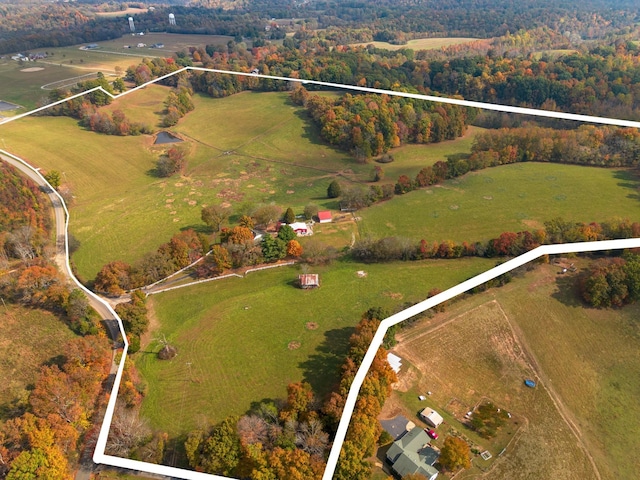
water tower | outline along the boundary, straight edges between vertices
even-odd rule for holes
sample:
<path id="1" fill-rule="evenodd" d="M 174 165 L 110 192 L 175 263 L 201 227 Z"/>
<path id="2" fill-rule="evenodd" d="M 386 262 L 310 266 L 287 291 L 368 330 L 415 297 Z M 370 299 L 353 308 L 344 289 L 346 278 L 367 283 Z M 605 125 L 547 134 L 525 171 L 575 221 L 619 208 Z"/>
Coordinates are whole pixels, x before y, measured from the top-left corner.
<path id="1" fill-rule="evenodd" d="M 171 26 L 175 26 L 176 24 L 175 15 L 172 13 L 170 13 L 169 16 L 169 23 Z"/>
<path id="2" fill-rule="evenodd" d="M 131 32 L 135 32 L 135 28 L 134 21 L 133 17 L 129 17 L 128 20 L 129 25 Z"/>

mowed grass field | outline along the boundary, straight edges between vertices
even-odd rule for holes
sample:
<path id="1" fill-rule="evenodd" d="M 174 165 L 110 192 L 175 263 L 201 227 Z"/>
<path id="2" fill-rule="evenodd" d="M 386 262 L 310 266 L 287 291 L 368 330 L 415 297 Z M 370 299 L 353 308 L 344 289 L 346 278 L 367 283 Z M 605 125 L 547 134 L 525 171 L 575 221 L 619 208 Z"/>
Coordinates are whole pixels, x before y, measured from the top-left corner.
<path id="1" fill-rule="evenodd" d="M 355 46 L 365 46 L 372 45 L 376 48 L 385 49 L 394 51 L 402 49 L 425 50 L 437 49 L 454 45 L 469 43 L 480 40 L 476 38 L 464 38 L 452 37 L 450 38 L 428 38 L 409 40 L 406 44 L 402 45 L 391 44 L 387 42 L 376 41 L 353 44 Z"/>
<path id="2" fill-rule="evenodd" d="M 143 58 L 162 57 L 171 57 L 173 53 L 186 50 L 191 46 L 204 46 L 208 44 L 225 44 L 234 37 L 215 35 L 188 35 L 160 33 L 150 33 L 143 36 L 126 35 L 118 39 L 98 43 L 99 48 L 94 50 L 80 50 L 85 44 L 63 47 L 36 49 L 30 53 L 47 52 L 48 58 L 32 62 L 24 62 L 22 65 L 8 57 L 0 61 L 0 99 L 21 105 L 25 108 L 17 113 L 35 108 L 40 100 L 47 95 L 49 90 L 40 88 L 57 81 L 50 88 L 73 84 L 79 76 L 100 71 L 106 74 L 113 74 L 118 67 L 123 73 L 129 66 L 139 64 Z M 24 72 L 20 70 L 35 67 L 44 69 L 36 72 Z M 155 43 L 163 43 L 164 47 L 160 49 L 149 48 Z M 138 48 L 137 43 L 143 43 L 148 46 Z M 134 47 L 128 49 L 122 48 L 126 45 Z M 122 22 L 128 21 L 124 17 Z"/>
<path id="3" fill-rule="evenodd" d="M 558 217 L 573 221 L 600 222 L 619 218 L 640 219 L 640 203 L 637 196 L 640 180 L 630 171 L 544 163 L 520 163 L 482 170 L 444 183 L 440 186 L 417 190 L 361 211 L 362 231 L 377 237 L 397 235 L 418 240 L 436 241 L 451 240 L 458 242 L 484 241 L 497 236 L 504 231 L 532 230 L 543 227 L 543 222 Z"/>
<path id="4" fill-rule="evenodd" d="M 160 347 L 154 343 L 143 348 L 134 360 L 150 387 L 141 409 L 153 426 L 174 435 L 183 434 L 207 421 L 217 422 L 229 415 L 245 413 L 255 401 L 285 397 L 287 384 L 306 379 L 320 396 L 326 394 L 339 377 L 339 372 L 353 328 L 366 310 L 374 306 L 394 308 L 404 303 L 422 300 L 431 288 L 447 288 L 492 266 L 494 262 L 482 259 L 464 259 L 450 262 L 435 261 L 370 265 L 346 262 L 309 270 L 320 274 L 321 288 L 301 291 L 295 284 L 300 270 L 294 267 L 284 267 L 253 273 L 242 279 L 230 278 L 155 295 L 149 298 L 153 314 L 151 338 L 164 334 L 178 349 L 178 356 L 170 361 L 157 360 L 155 353 Z M 356 274 L 362 269 L 368 274 L 362 279 Z"/>
<path id="5" fill-rule="evenodd" d="M 36 373 L 42 364 L 63 353 L 62 346 L 69 340 L 75 336 L 64 322 L 51 313 L 40 309 L 26 308 L 18 305 L 4 304 L 0 307 L 0 321 L 2 325 L 0 332 L 0 376 L 3 380 L 0 384 L 0 406 L 5 405 L 13 401 L 26 399 L 28 386 L 34 382 Z M 0 421 L 3 411 L 0 407 Z"/>
<path id="6" fill-rule="evenodd" d="M 386 408 L 388 414 L 406 413 L 411 419 L 424 404 L 416 396 L 432 390 L 428 403 L 443 413 L 446 418 L 460 417 L 479 402 L 488 399 L 520 419 L 520 426 L 503 456 L 492 465 L 476 458 L 472 469 L 462 474 L 460 478 L 472 478 L 491 467 L 490 479 L 561 478 L 571 480 L 598 478 L 587 456 L 592 456 L 601 479 L 635 478 L 640 463 L 636 456 L 628 454 L 638 448 L 640 441 L 640 408 L 636 400 L 640 392 L 640 359 L 637 354 L 640 342 L 639 305 L 619 310 L 600 310 L 585 308 L 575 296 L 573 288 L 575 276 L 559 275 L 559 267 L 544 265 L 504 287 L 473 296 L 454 304 L 447 312 L 403 330 L 398 337 L 400 342 L 394 351 L 407 362 L 400 376 L 400 390 L 393 393 Z M 462 432 L 474 441 L 483 442 L 495 457 L 505 445 L 499 441 L 487 442 L 463 427 Z M 523 383 L 524 378 L 534 378 L 539 383 L 535 389 L 526 388 Z M 582 267 L 585 261 L 575 261 Z"/>
<path id="7" fill-rule="evenodd" d="M 391 181 L 395 182 L 400 175 L 406 175 L 414 179 L 420 170 L 425 167 L 432 165 L 439 161 L 446 161 L 449 156 L 462 155 L 469 154 L 476 135 L 485 131 L 484 128 L 469 126 L 466 133 L 460 138 L 427 145 L 407 144 L 394 149 L 389 153 L 395 158 L 393 162 L 385 164 L 374 164 L 381 166 L 385 174 L 384 182 Z"/>
<path id="8" fill-rule="evenodd" d="M 71 231 L 82 244 L 73 259 L 82 277 L 90 280 L 105 263 L 118 259 L 133 262 L 147 252 L 154 250 L 182 228 L 201 227 L 200 212 L 204 205 L 215 203 L 237 206 L 245 202 L 275 202 L 284 206 L 292 205 L 299 211 L 309 202 L 327 205 L 326 189 L 331 180 L 343 170 L 350 170 L 349 176 L 358 178 L 357 169 L 368 175 L 370 167 L 358 165 L 345 154 L 321 144 L 307 129 L 311 128 L 300 115 L 301 108 L 290 106 L 287 93 L 261 94 L 247 93 L 222 99 L 195 97 L 196 110 L 183 119 L 175 131 L 186 138 L 190 150 L 189 165 L 185 175 L 163 180 L 152 175 L 156 160 L 166 147 L 153 147 L 153 136 L 125 137 L 99 135 L 79 128 L 75 120 L 66 118 L 31 117 L 0 126 L 0 135 L 9 151 L 44 169 L 56 169 L 63 173 L 63 182 L 70 184 L 75 199 L 71 211 Z M 108 109 L 122 108 L 133 120 L 157 125 L 168 88 L 153 86 L 115 101 Z"/>

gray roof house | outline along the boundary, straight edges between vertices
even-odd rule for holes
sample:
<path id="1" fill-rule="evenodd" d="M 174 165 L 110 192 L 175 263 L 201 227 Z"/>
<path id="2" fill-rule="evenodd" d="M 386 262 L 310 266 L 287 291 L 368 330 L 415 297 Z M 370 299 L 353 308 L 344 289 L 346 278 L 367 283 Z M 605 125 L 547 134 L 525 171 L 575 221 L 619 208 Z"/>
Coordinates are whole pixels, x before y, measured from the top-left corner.
<path id="1" fill-rule="evenodd" d="M 387 452 L 386 456 L 391 465 L 392 470 L 401 477 L 410 474 L 418 473 L 423 475 L 429 480 L 435 480 L 439 472 L 433 465 L 439 457 L 439 453 L 429 446 L 430 439 L 426 432 L 420 428 L 414 428 L 401 437 L 393 443 Z"/>

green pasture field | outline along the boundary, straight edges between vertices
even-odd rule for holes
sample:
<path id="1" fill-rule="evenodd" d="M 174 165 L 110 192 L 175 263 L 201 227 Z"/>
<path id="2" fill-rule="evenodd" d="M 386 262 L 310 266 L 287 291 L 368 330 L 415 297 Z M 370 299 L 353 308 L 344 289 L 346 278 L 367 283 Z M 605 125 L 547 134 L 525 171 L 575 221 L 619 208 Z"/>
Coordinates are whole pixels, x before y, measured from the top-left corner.
<path id="1" fill-rule="evenodd" d="M 0 99 L 17 104 L 23 107 L 12 112 L 1 112 L 6 116 L 23 113 L 35 108 L 40 100 L 47 97 L 48 91 L 40 89 L 40 87 L 51 82 L 60 81 L 89 73 L 89 71 L 71 66 L 62 66 L 42 63 L 41 61 L 33 62 L 26 62 L 20 65 L 17 61 L 10 60 L 0 60 Z M 35 67 L 44 69 L 39 71 L 25 72 L 21 70 Z"/>
<path id="2" fill-rule="evenodd" d="M 133 262 L 147 252 L 154 250 L 182 228 L 190 227 L 203 228 L 200 213 L 202 206 L 213 203 L 228 204 L 236 207 L 247 202 L 274 202 L 284 206 L 293 206 L 299 214 L 307 203 L 314 202 L 323 207 L 337 208 L 337 202 L 326 198 L 326 187 L 336 175 L 357 179 L 368 177 L 371 166 L 361 166 L 345 154 L 321 143 L 313 129 L 300 114 L 303 110 L 290 104 L 286 93 L 247 93 L 221 99 L 195 96 L 196 110 L 185 117 L 173 131 L 186 139 L 186 147 L 191 151 L 186 175 L 163 179 L 153 176 L 154 163 L 167 146 L 153 146 L 153 136 L 123 137 L 96 134 L 79 128 L 76 121 L 68 118 L 31 117 L 0 126 L 0 135 L 9 151 L 44 169 L 56 169 L 63 173 L 63 182 L 69 185 L 75 198 L 71 210 L 71 232 L 82 244 L 72 257 L 82 278 L 91 279 L 104 264 L 117 259 Z M 113 102 L 107 109 L 121 108 L 134 121 L 144 121 L 157 127 L 163 102 L 169 92 L 165 87 L 151 86 Z"/>
<path id="3" fill-rule="evenodd" d="M 181 51 L 187 51 L 189 47 L 203 47 L 210 44 L 217 45 L 226 45 L 229 41 L 234 40 L 234 37 L 221 35 L 176 34 L 172 33 L 161 33 L 151 32 L 141 36 L 128 34 L 116 39 L 101 42 L 97 42 L 100 48 L 94 51 L 100 52 L 100 50 L 129 53 L 140 53 L 147 57 L 158 56 L 172 56 L 173 53 Z M 165 46 L 159 49 L 154 48 L 150 48 L 151 45 L 161 43 Z M 135 46 L 139 43 L 143 43 L 148 46 L 139 48 Z M 126 45 L 133 47 L 129 49 L 122 48 Z M 127 19 L 122 19 L 125 24 Z"/>
<path id="4" fill-rule="evenodd" d="M 21 105 L 28 110 L 36 107 L 41 98 L 46 97 L 48 91 L 39 88 L 54 82 L 62 82 L 51 86 L 53 88 L 67 83 L 74 84 L 75 78 L 89 73 L 101 71 L 105 74 L 113 74 L 118 70 L 125 71 L 129 66 L 138 64 L 145 58 L 165 56 L 170 57 L 173 53 L 186 50 L 191 46 L 204 46 L 208 44 L 225 44 L 234 37 L 210 35 L 150 33 L 143 36 L 126 35 L 118 39 L 98 43 L 99 48 L 95 50 L 80 50 L 85 44 L 63 47 L 51 47 L 33 50 L 33 53 L 42 51 L 48 53 L 48 58 L 21 64 L 8 58 L 0 61 L 0 99 Z M 21 72 L 22 69 L 37 67 L 45 69 L 37 72 Z M 159 49 L 149 48 L 156 43 L 163 43 L 165 48 Z M 147 47 L 137 48 L 137 43 L 145 43 Z M 131 45 L 131 49 L 124 49 L 124 45 Z M 17 111 L 22 114 L 25 109 Z"/>
<path id="5" fill-rule="evenodd" d="M 27 387 L 34 382 L 34 375 L 42 364 L 62 354 L 62 345 L 75 336 L 63 321 L 50 312 L 34 308 L 26 308 L 18 305 L 4 304 L 0 306 L 0 320 L 2 324 L 0 331 L 0 349 L 3 353 L 0 357 L 0 376 L 3 380 L 0 385 L 0 421 L 4 416 L 4 411 L 2 407 L 14 401 L 25 401 L 28 394 Z"/>
<path id="6" fill-rule="evenodd" d="M 394 309 L 403 303 L 422 300 L 431 288 L 447 288 L 491 267 L 495 262 L 483 259 L 464 259 L 460 261 L 413 262 L 371 265 L 340 261 L 328 267 L 314 268 L 309 272 L 320 273 L 321 288 L 301 291 L 296 285 L 299 268 L 283 267 L 250 274 L 244 278 L 229 278 L 151 296 L 149 303 L 153 313 L 151 338 L 164 334 L 178 349 L 178 356 L 170 361 L 157 360 L 155 353 L 161 348 L 154 341 L 135 356 L 135 362 L 149 386 L 141 411 L 154 427 L 175 435 L 184 434 L 204 422 L 217 422 L 229 415 L 245 413 L 255 401 L 285 397 L 287 384 L 305 379 L 310 382 L 319 395 L 325 395 L 339 378 L 339 368 L 344 359 L 348 339 L 361 315 L 374 305 Z M 356 273 L 363 269 L 367 275 L 361 278 Z"/>
<path id="7" fill-rule="evenodd" d="M 488 443 L 458 423 L 465 412 L 486 398 L 523 420 L 501 462 L 496 462 L 491 478 L 530 478 L 534 474 L 546 478 L 580 479 L 596 477 L 586 458 L 585 451 L 592 457 L 602 479 L 633 478 L 640 465 L 637 457 L 627 453 L 640 447 L 640 408 L 636 400 L 640 392 L 640 359 L 637 354 L 640 338 L 640 306 L 635 305 L 616 310 L 601 310 L 586 308 L 575 295 L 576 274 L 560 274 L 559 266 L 541 265 L 537 269 L 501 288 L 470 297 L 454 304 L 449 311 L 405 329 L 398 335 L 399 345 L 395 350 L 408 364 L 400 376 L 401 390 L 394 393 L 385 408 L 388 417 L 403 412 L 412 419 L 425 402 L 419 402 L 416 396 L 432 390 L 427 403 L 442 412 L 448 423 L 461 431 L 474 442 L 484 443 L 494 456 L 504 447 L 499 438 Z M 475 459 L 473 468 L 460 478 L 472 477 L 488 466 L 480 459 Z M 534 378 L 539 384 L 534 390 L 523 386 L 524 378 Z M 574 430 L 584 446 L 580 449 L 576 436 L 571 434 L 563 417 L 575 426 Z M 583 259 L 572 259 L 580 269 L 587 265 Z"/>
<path id="8" fill-rule="evenodd" d="M 402 49 L 423 50 L 437 49 L 454 45 L 474 42 L 481 39 L 473 38 L 428 38 L 409 40 L 405 45 L 397 45 L 379 41 L 367 42 L 353 44 L 353 46 L 365 46 L 372 45 L 376 48 L 385 49 L 394 51 Z"/>
<path id="9" fill-rule="evenodd" d="M 444 183 L 440 186 L 417 190 L 358 212 L 362 218 L 361 232 L 376 237 L 397 235 L 418 240 L 469 242 L 489 240 L 506 231 L 532 230 L 543 227 L 543 222 L 559 216 L 569 221 L 600 222 L 619 218 L 640 219 L 640 202 L 636 194 L 640 183 L 632 171 L 568 165 L 536 163 L 520 163 L 482 170 Z"/>
<path id="10" fill-rule="evenodd" d="M 461 138 L 426 145 L 408 144 L 395 148 L 389 152 L 394 158 L 393 162 L 385 164 L 376 163 L 375 165 L 381 166 L 385 174 L 384 182 L 396 181 L 400 175 L 407 175 L 414 180 L 420 170 L 425 167 L 432 165 L 439 161 L 446 161 L 449 156 L 464 155 L 470 154 L 472 145 L 476 135 L 485 131 L 486 129 L 469 125 L 467 132 Z"/>
<path id="11" fill-rule="evenodd" d="M 214 203 L 232 206 L 238 212 L 248 204 L 272 202 L 300 213 L 308 202 L 337 211 L 338 201 L 326 198 L 326 188 L 333 179 L 366 182 L 371 176 L 372 164 L 361 165 L 345 153 L 324 144 L 302 108 L 291 104 L 286 93 L 261 93 L 247 92 L 220 99 L 194 95 L 195 109 L 169 130 L 184 138 L 189 153 L 186 174 L 163 180 L 153 175 L 155 162 L 168 146 L 153 146 L 154 136 L 124 137 L 102 135 L 83 130 L 72 118 L 30 117 L 0 126 L 0 137 L 9 151 L 46 170 L 58 169 L 74 197 L 70 231 L 80 242 L 80 249 L 72 255 L 81 278 L 91 280 L 103 265 L 114 260 L 133 262 L 162 244 L 182 228 L 204 228 L 199 216 L 202 207 Z M 631 197 L 638 183 L 628 172 L 562 165 L 520 164 L 484 170 L 427 190 L 420 190 L 358 212 L 361 234 L 408 236 L 414 239 L 472 241 L 486 239 L 505 231 L 540 227 L 543 221 L 561 215 L 568 219 L 601 221 L 622 215 L 636 218 L 640 204 Z M 453 142 L 397 148 L 396 161 L 383 166 L 390 182 L 402 171 L 414 175 L 421 167 L 447 155 L 468 152 L 476 129 L 472 127 L 466 136 Z M 132 121 L 142 121 L 157 129 L 168 88 L 153 85 L 114 101 L 106 110 L 122 109 Z M 345 245 L 351 242 L 351 230 L 326 241 Z"/>

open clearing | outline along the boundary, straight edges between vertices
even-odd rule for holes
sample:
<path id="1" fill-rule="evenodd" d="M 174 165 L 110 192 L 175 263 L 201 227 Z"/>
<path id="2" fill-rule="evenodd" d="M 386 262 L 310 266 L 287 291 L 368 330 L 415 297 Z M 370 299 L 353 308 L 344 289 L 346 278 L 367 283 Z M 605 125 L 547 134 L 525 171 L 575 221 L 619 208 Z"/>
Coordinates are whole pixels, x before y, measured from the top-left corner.
<path id="1" fill-rule="evenodd" d="M 178 350 L 178 356 L 171 361 L 159 361 L 154 354 L 160 347 L 153 345 L 144 347 L 134 360 L 150 387 L 141 409 L 153 426 L 174 435 L 184 434 L 204 421 L 216 422 L 232 414 L 244 414 L 254 403 L 266 398 L 284 398 L 288 383 L 307 379 L 319 395 L 325 395 L 339 378 L 339 372 L 353 327 L 368 308 L 375 306 L 395 308 L 403 303 L 423 300 L 426 292 L 435 287 L 444 289 L 492 266 L 494 261 L 482 259 L 464 259 L 460 261 L 437 261 L 366 265 L 349 262 L 338 262 L 329 267 L 312 269 L 321 274 L 321 287 L 314 290 L 300 290 L 295 285 L 300 270 L 294 267 L 283 267 L 250 274 L 245 279 L 231 278 L 152 296 L 150 300 L 156 319 L 152 337 L 162 333 Z M 299 342 L 299 348 L 289 349 L 290 342 Z M 358 277 L 358 270 L 366 270 L 367 277 Z"/>
<path id="2" fill-rule="evenodd" d="M 117 259 L 132 262 L 164 243 L 181 228 L 202 228 L 200 213 L 202 206 L 217 203 L 237 207 L 247 203 L 274 202 L 285 207 L 291 205 L 298 214 L 310 202 L 336 211 L 339 202 L 326 198 L 326 187 L 336 176 L 346 182 L 369 180 L 373 166 L 359 164 L 345 153 L 324 144 L 302 108 L 292 105 L 286 93 L 244 93 L 220 99 L 194 96 L 195 109 L 171 130 L 185 139 L 190 152 L 186 175 L 163 180 L 153 175 L 154 165 L 163 148 L 153 146 L 151 136 L 123 137 L 101 135 L 80 129 L 75 120 L 67 118 L 30 117 L 1 126 L 6 148 L 41 168 L 63 171 L 63 183 L 69 183 L 76 201 L 72 208 L 71 232 L 82 244 L 72 257 L 82 278 L 91 280 L 104 264 Z M 498 167 L 471 174 L 430 189 L 413 192 L 359 212 L 362 234 L 407 236 L 414 239 L 468 241 L 485 240 L 504 231 L 536 228 L 555 216 L 584 221 L 605 221 L 621 214 L 637 219 L 640 205 L 635 197 L 638 181 L 629 172 L 567 165 L 530 163 Z M 392 152 L 397 160 L 383 166 L 391 183 L 399 173 L 415 174 L 419 169 L 451 154 L 468 152 L 477 129 L 473 128 L 460 140 L 422 146 L 409 145 Z M 107 109 L 121 109 L 134 121 L 141 121 L 158 128 L 162 105 L 169 91 L 167 87 L 152 86 L 113 102 Z M 350 232 L 342 236 L 345 246 L 351 242 Z M 85 145 L 91 145 L 90 155 Z"/>
<path id="3" fill-rule="evenodd" d="M 149 56 L 169 56 L 173 53 L 181 51 L 185 51 L 190 47 L 203 47 L 210 44 L 217 45 L 225 45 L 235 37 L 220 35 L 181 34 L 163 33 L 151 32 L 144 35 L 145 36 L 124 35 L 120 38 L 96 43 L 100 47 L 92 52 L 99 52 L 102 50 L 108 52 L 138 54 Z M 164 44 L 163 48 L 150 48 L 154 44 Z M 144 43 L 147 47 L 135 47 L 139 43 Z M 123 48 L 126 45 L 133 47 L 129 49 Z M 122 20 L 126 25 L 127 19 Z M 78 48 L 77 47 L 66 47 L 68 48 Z"/>
<path id="4" fill-rule="evenodd" d="M 3 380 L 0 384 L 0 421 L 3 417 L 3 406 L 15 401 L 22 402 L 27 398 L 27 386 L 34 382 L 34 374 L 42 364 L 53 359 L 62 353 L 61 346 L 75 336 L 67 326 L 61 320 L 51 313 L 43 310 L 8 304 L 0 307 L 0 321 L 2 325 L 0 332 L 0 350 L 3 354 L 0 358 L 0 376 Z"/>
<path id="5" fill-rule="evenodd" d="M 47 52 L 48 58 L 32 62 L 20 63 L 6 58 L 0 61 L 0 98 L 20 105 L 28 109 L 35 108 L 40 99 L 48 94 L 39 87 L 55 82 L 72 83 L 76 80 L 65 81 L 92 72 L 114 73 L 118 69 L 125 71 L 129 66 L 138 64 L 146 57 L 170 56 L 175 52 L 186 50 L 191 46 L 204 46 L 208 44 L 225 44 L 234 37 L 215 35 L 190 35 L 159 33 L 150 33 L 142 37 L 126 35 L 118 39 L 98 43 L 99 48 L 95 50 L 80 50 L 81 44 L 73 46 L 37 49 L 32 52 Z M 32 72 L 20 71 L 26 68 L 42 68 L 43 70 Z M 156 43 L 163 43 L 164 47 L 160 49 L 149 48 Z M 148 46 L 140 48 L 135 47 L 139 43 L 144 43 Z M 125 50 L 125 45 L 134 46 Z"/>
<path id="6" fill-rule="evenodd" d="M 449 46 L 473 42 L 481 39 L 473 38 L 453 38 L 426 38 L 410 40 L 404 45 L 391 44 L 387 42 L 383 42 L 377 41 L 352 44 L 354 46 L 365 46 L 372 45 L 376 48 L 385 49 L 394 51 L 402 49 L 425 50 L 436 49 Z"/>
<path id="7" fill-rule="evenodd" d="M 63 172 L 63 183 L 70 183 L 75 200 L 71 213 L 71 232 L 82 244 L 73 257 L 81 277 L 92 279 L 103 264 L 116 259 L 132 262 L 165 242 L 182 227 L 202 227 L 200 212 L 203 205 L 227 202 L 235 206 L 245 202 L 274 202 L 301 210 L 310 201 L 332 208 L 337 208 L 337 201 L 326 199 L 326 187 L 336 175 L 342 173 L 350 178 L 366 178 L 371 167 L 359 165 L 345 154 L 320 143 L 312 128 L 300 114 L 302 109 L 291 105 L 286 93 L 247 93 L 221 99 L 195 96 L 196 110 L 183 119 L 175 131 L 186 138 L 192 151 L 186 175 L 161 180 L 153 175 L 155 161 L 163 150 L 152 146 L 152 136 L 124 137 L 100 135 L 79 128 L 75 120 L 67 118 L 31 117 L 2 126 L 2 135 L 8 150 L 45 169 L 56 169 Z M 168 92 L 165 87 L 148 87 L 139 99 L 151 113 L 132 115 L 132 119 L 159 120 L 158 111 Z M 229 132 L 228 125 L 243 126 Z"/>
<path id="8" fill-rule="evenodd" d="M 440 186 L 417 190 L 361 211 L 363 231 L 374 236 L 399 235 L 417 240 L 469 242 L 489 240 L 506 231 L 534 230 L 543 226 L 543 222 L 559 216 L 569 221 L 602 222 L 621 216 L 636 221 L 640 218 L 640 204 L 638 197 L 639 179 L 632 171 L 546 163 L 521 163 L 486 169 L 447 181 Z M 414 212 L 411 216 L 405 212 Z"/>
<path id="9" fill-rule="evenodd" d="M 488 468 L 492 468 L 486 479 L 552 478 L 575 479 L 597 478 L 585 452 L 592 456 L 602 479 L 634 478 L 640 466 L 637 456 L 628 454 L 640 447 L 640 409 L 637 400 L 640 390 L 640 359 L 637 354 L 640 340 L 639 305 L 619 310 L 599 310 L 584 308 L 576 298 L 573 289 L 574 276 L 558 275 L 558 267 L 544 265 L 504 287 L 473 296 L 454 304 L 450 311 L 405 329 L 398 336 L 400 342 L 394 351 L 409 363 L 400 376 L 400 390 L 393 393 L 385 412 L 388 417 L 403 412 L 412 420 L 421 407 L 432 406 L 443 412 L 449 425 L 459 425 L 455 418 L 485 398 L 525 420 L 505 455 L 490 466 L 480 459 L 474 460 L 474 467 L 460 478 L 474 478 Z M 534 390 L 523 386 L 524 378 L 535 378 L 539 384 Z M 498 439 L 489 449 L 495 457 L 504 446 Z M 417 395 L 433 392 L 426 402 L 419 402 Z M 477 439 L 474 433 L 463 428 L 462 432 L 473 440 Z"/>

